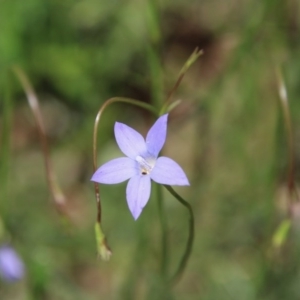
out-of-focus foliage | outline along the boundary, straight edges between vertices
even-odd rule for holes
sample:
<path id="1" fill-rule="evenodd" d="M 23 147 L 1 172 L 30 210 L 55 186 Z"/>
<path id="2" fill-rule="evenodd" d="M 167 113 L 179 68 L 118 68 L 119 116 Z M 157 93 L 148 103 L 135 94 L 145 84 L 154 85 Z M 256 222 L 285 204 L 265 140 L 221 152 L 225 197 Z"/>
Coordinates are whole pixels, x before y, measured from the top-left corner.
<path id="1" fill-rule="evenodd" d="M 282 221 L 288 217 L 286 176 L 288 160 L 286 138 L 282 114 L 278 100 L 275 68 L 280 67 L 286 82 L 294 131 L 297 169 L 299 164 L 300 76 L 300 4 L 298 0 L 242 0 L 159 1 L 33 0 L 1 0 L 0 5 L 0 163 L 0 212 L 6 232 L 5 236 L 22 257 L 27 268 L 25 280 L 13 285 L 0 284 L 0 299 L 86 299 L 156 299 L 253 300 L 300 299 L 299 216 L 295 215 L 280 247 L 274 247 L 274 234 Z M 196 219 L 196 238 L 190 262 L 182 279 L 167 296 L 159 276 L 161 230 L 159 225 L 155 192 L 138 221 L 134 222 L 128 210 L 125 198 L 125 184 L 101 187 L 103 214 L 103 227 L 114 254 L 109 262 L 97 261 L 94 231 L 96 208 L 92 185 L 89 180 L 92 174 L 92 134 L 94 118 L 101 104 L 108 98 L 115 96 L 132 97 L 159 106 L 172 87 L 183 64 L 197 45 L 205 53 L 187 74 L 175 96 L 183 102 L 171 113 L 165 152 L 184 168 L 191 182 L 191 187 L 177 189 L 193 206 Z M 68 199 L 68 219 L 63 219 L 54 208 L 50 200 L 36 127 L 20 85 L 10 70 L 15 63 L 24 69 L 39 95 L 55 170 Z M 115 121 L 125 122 L 145 134 L 154 120 L 146 111 L 117 104 L 105 112 L 99 128 L 99 164 L 120 155 L 113 137 L 113 125 Z M 170 274 L 175 270 L 187 238 L 187 213 L 167 192 L 165 196 L 170 250 Z"/>

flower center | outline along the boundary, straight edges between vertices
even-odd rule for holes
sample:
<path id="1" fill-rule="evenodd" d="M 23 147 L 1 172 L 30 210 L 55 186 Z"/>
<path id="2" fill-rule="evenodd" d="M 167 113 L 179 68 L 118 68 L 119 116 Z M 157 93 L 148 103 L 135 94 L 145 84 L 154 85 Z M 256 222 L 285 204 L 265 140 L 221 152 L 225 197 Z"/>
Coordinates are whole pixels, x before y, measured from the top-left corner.
<path id="1" fill-rule="evenodd" d="M 136 159 L 137 163 L 138 161 L 140 171 L 142 175 L 149 175 L 152 170 L 155 164 L 156 159 L 152 157 L 144 158 L 140 156 L 137 156 Z"/>

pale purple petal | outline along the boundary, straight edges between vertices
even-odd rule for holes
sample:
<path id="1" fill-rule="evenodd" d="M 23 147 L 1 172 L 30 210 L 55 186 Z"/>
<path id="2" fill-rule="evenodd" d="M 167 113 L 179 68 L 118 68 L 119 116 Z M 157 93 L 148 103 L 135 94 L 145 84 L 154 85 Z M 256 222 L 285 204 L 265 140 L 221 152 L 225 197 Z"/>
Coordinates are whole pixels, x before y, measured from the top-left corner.
<path id="1" fill-rule="evenodd" d="M 165 142 L 166 138 L 167 130 L 167 126 L 168 114 L 165 114 L 158 119 L 150 129 L 147 135 L 146 140 L 147 148 L 149 153 L 156 157 L 157 157 L 163 146 Z"/>
<path id="2" fill-rule="evenodd" d="M 159 157 L 157 160 L 155 165 L 153 169 L 150 174 L 151 179 L 158 183 L 162 184 L 171 185 L 178 185 L 182 186 L 186 185 L 190 185 L 188 180 L 184 172 L 180 166 L 174 161 L 171 159 L 167 157 Z"/>
<path id="3" fill-rule="evenodd" d="M 7 281 L 12 282 L 19 280 L 23 277 L 25 272 L 25 268 L 23 263 L 21 259 L 18 255 L 13 248 L 10 247 L 5 245 L 5 246 L 0 247 L 0 276 Z"/>
<path id="4" fill-rule="evenodd" d="M 141 134 L 136 131 L 130 127 L 122 123 L 116 122 L 114 127 L 115 137 L 118 145 L 121 151 L 127 156 L 133 159 L 134 159 L 139 155 L 141 156 L 146 154 L 147 153 L 147 149 L 145 141 Z"/>
<path id="5" fill-rule="evenodd" d="M 92 181 L 105 184 L 114 184 L 122 182 L 128 179 L 137 174 L 138 174 L 138 167 L 137 162 L 127 157 L 124 157 L 120 158 L 114 159 L 106 163 L 99 168 L 94 174 L 91 179 L 91 181 Z"/>
<path id="6" fill-rule="evenodd" d="M 149 200 L 151 188 L 151 181 L 149 176 L 147 175 L 136 175 L 129 180 L 126 191 L 126 196 L 128 205 L 131 212 L 135 220 L 138 218 L 142 211 L 142 210 Z"/>

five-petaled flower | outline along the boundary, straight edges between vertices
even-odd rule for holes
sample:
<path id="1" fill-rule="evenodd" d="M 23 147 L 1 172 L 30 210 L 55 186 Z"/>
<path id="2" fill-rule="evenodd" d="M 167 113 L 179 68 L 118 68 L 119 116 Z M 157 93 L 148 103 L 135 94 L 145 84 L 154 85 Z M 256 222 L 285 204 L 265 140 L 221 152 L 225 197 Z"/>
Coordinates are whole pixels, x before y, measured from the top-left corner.
<path id="1" fill-rule="evenodd" d="M 138 218 L 149 199 L 151 190 L 151 179 L 159 184 L 170 185 L 178 185 L 180 186 L 189 185 L 189 182 L 182 168 L 174 161 L 167 157 L 157 157 L 166 141 L 168 113 L 158 119 L 150 129 L 145 140 L 138 132 L 126 125 L 118 122 L 115 123 L 114 132 L 117 143 L 120 149 L 127 157 L 118 158 L 110 161 L 101 166 L 94 174 L 91 179 L 92 181 L 104 184 L 115 184 L 130 179 L 127 185 L 126 194 L 127 202 L 134 219 Z"/>
<path id="2" fill-rule="evenodd" d="M 9 282 L 14 282 L 21 279 L 24 275 L 24 271 L 25 272 L 23 263 L 21 259 L 18 255 L 13 248 L 7 245 L 4 245 L 0 247 L 0 276 L 5 280 Z"/>

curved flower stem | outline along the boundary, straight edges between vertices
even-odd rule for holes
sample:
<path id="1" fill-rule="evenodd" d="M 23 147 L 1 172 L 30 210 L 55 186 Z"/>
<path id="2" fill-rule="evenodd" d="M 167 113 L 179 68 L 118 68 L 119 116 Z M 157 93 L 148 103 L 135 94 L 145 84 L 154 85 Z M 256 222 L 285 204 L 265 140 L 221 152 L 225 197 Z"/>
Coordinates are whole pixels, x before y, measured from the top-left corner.
<path id="1" fill-rule="evenodd" d="M 168 250 L 167 229 L 167 222 L 164 205 L 162 195 L 162 190 L 161 185 L 156 184 L 156 187 L 158 203 L 158 210 L 160 223 L 162 232 L 161 239 L 161 243 L 162 247 L 161 252 L 162 250 L 161 261 L 161 273 L 164 279 L 166 277 L 168 269 Z"/>
<path id="2" fill-rule="evenodd" d="M 46 175 L 49 189 L 51 193 L 56 207 L 60 213 L 66 215 L 66 211 L 65 207 L 66 203 L 66 199 L 62 191 L 59 186 L 54 173 L 51 162 L 49 149 L 47 141 L 46 134 L 43 122 L 43 118 L 40 110 L 38 98 L 28 78 L 22 69 L 17 66 L 15 66 L 11 69 L 18 79 L 24 91 L 28 101 L 29 106 L 32 112 L 36 122 L 38 130 L 40 142 L 44 158 L 45 165 L 46 171 Z"/>
<path id="3" fill-rule="evenodd" d="M 188 209 L 189 215 L 189 233 L 185 251 L 182 257 L 178 267 L 176 271 L 170 280 L 170 284 L 175 284 L 181 277 L 187 264 L 188 260 L 190 256 L 193 244 L 194 238 L 194 216 L 192 208 L 190 204 L 179 195 L 178 195 L 172 187 L 167 185 L 163 185 L 180 203 Z"/>
<path id="4" fill-rule="evenodd" d="M 95 121 L 94 125 L 93 140 L 93 169 L 95 173 L 97 166 L 97 138 L 98 126 L 102 115 L 105 109 L 110 105 L 117 102 L 121 103 L 125 103 L 137 106 L 145 109 L 157 116 L 158 114 L 154 107 L 148 104 L 134 99 L 118 97 L 114 97 L 107 100 L 105 102 L 101 107 L 98 112 Z M 98 254 L 103 260 L 108 260 L 111 255 L 111 251 L 107 243 L 106 238 L 103 232 L 101 225 L 102 214 L 100 192 L 98 183 L 94 183 L 95 194 L 96 198 L 97 212 L 95 228 L 95 233 L 97 242 L 97 246 Z"/>

